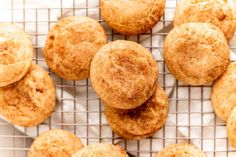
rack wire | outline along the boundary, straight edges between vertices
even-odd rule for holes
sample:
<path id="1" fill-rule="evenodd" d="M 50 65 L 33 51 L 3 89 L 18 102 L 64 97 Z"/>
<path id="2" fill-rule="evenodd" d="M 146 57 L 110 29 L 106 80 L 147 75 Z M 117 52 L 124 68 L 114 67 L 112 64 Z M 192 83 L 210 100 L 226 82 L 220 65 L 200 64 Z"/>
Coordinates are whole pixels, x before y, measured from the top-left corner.
<path id="1" fill-rule="evenodd" d="M 23 28 L 33 38 L 35 55 L 33 61 L 46 69 L 54 80 L 57 88 L 58 101 L 56 110 L 48 121 L 34 128 L 17 128 L 3 120 L 0 120 L 0 156 L 9 157 L 22 157 L 26 156 L 34 137 L 38 136 L 40 132 L 54 128 L 59 128 L 68 130 L 80 137 L 84 144 L 104 142 L 122 145 L 132 156 L 139 157 L 151 157 L 157 152 L 169 144 L 183 141 L 193 143 L 206 152 L 209 157 L 236 157 L 236 151 L 232 149 L 228 143 L 227 137 L 225 131 L 225 123 L 218 119 L 215 115 L 210 104 L 210 95 L 211 85 L 199 86 L 191 87 L 174 80 L 165 65 L 165 62 L 162 56 L 163 41 L 172 27 L 172 18 L 176 4 L 176 0 L 167 0 L 165 14 L 159 23 L 150 31 L 137 36 L 128 37 L 115 32 L 108 27 L 102 18 L 98 5 L 94 4 L 94 0 L 55 0 L 55 5 L 48 7 L 28 7 L 35 2 L 28 0 L 12 0 L 7 2 L 9 7 L 0 7 L 0 22 L 9 22 L 17 24 Z M 56 14 L 62 17 L 71 15 L 78 16 L 82 15 L 91 16 L 91 12 L 98 16 L 93 17 L 101 23 L 104 27 L 108 36 L 109 41 L 120 39 L 133 40 L 144 45 L 148 49 L 152 52 L 158 62 L 160 75 L 159 82 L 162 86 L 170 95 L 169 99 L 170 109 L 168 119 L 165 126 L 152 137 L 139 141 L 127 141 L 114 134 L 109 127 L 104 117 L 103 111 L 103 107 L 100 100 L 95 94 L 89 80 L 81 81 L 68 81 L 60 78 L 49 70 L 45 62 L 43 55 L 43 48 L 47 33 L 51 26 L 59 20 L 52 15 Z M 236 35 L 229 44 L 233 54 L 236 50 L 236 41 Z M 97 134 L 91 133 L 91 128 L 95 129 Z M 4 5 L 4 0 L 0 0 L 0 6 Z M 72 97 L 68 97 L 68 91 Z M 84 110 L 81 110 L 80 103 Z M 169 83 L 174 81 L 174 85 Z M 85 117 L 81 121 L 80 117 Z M 232 61 L 236 59 L 232 57 Z"/>

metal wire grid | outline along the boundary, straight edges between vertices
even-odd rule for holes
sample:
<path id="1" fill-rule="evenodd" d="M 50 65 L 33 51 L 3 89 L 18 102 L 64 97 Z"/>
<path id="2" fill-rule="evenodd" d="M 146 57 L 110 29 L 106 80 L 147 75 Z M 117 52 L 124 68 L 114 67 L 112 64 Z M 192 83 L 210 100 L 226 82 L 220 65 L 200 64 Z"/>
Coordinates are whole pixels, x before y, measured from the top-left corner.
<path id="1" fill-rule="evenodd" d="M 118 143 L 124 147 L 131 154 L 138 157 L 150 156 L 151 157 L 157 152 L 169 144 L 184 141 L 195 143 L 200 148 L 204 150 L 209 156 L 220 157 L 236 156 L 236 151 L 232 150 L 229 145 L 224 130 L 223 136 L 219 136 L 218 132 L 222 133 L 224 129 L 225 124 L 216 117 L 212 110 L 204 110 L 210 100 L 209 92 L 211 85 L 190 87 L 176 81 L 173 93 L 169 99 L 170 107 L 169 118 L 175 119 L 174 123 L 167 122 L 164 128 L 157 132 L 153 137 L 139 141 L 126 141 L 117 136 L 111 131 L 109 135 L 105 130 L 110 129 L 105 120 L 103 113 L 103 107 L 100 100 L 96 96 L 93 91 L 89 80 L 83 81 L 68 81 L 61 79 L 48 69 L 42 54 L 42 49 L 45 44 L 39 41 L 45 41 L 47 33 L 43 29 L 49 30 L 50 27 L 57 22 L 57 19 L 51 17 L 52 14 L 59 12 L 61 16 L 68 15 L 78 15 L 78 11 L 83 11 L 85 15 L 89 16 L 92 10 L 97 12 L 97 20 L 106 28 L 109 41 L 120 39 L 133 40 L 140 43 L 142 38 L 148 37 L 150 44 L 141 43 L 152 52 L 158 62 L 160 74 L 160 82 L 166 91 L 173 90 L 173 84 L 169 84 L 167 80 L 173 80 L 173 78 L 166 68 L 162 55 L 163 42 L 171 27 L 169 26 L 173 19 L 167 18 L 167 14 L 173 14 L 175 8 L 176 0 L 167 0 L 167 4 L 163 18 L 159 23 L 157 27 L 169 28 L 158 31 L 154 31 L 155 28 L 149 32 L 138 36 L 131 37 L 123 36 L 115 32 L 108 27 L 102 18 L 98 7 L 90 7 L 91 0 L 71 0 L 72 7 L 65 7 L 64 4 L 69 2 L 69 0 L 59 0 L 59 6 L 51 8 L 26 8 L 27 0 L 11 0 L 11 8 L 5 8 L 0 10 L 0 22 L 10 22 L 15 23 L 23 27 L 33 38 L 35 51 L 34 62 L 47 69 L 56 83 L 58 99 L 58 104 L 59 109 L 51 116 L 47 122 L 37 126 L 35 131 L 37 136 L 41 130 L 47 127 L 46 130 L 57 127 L 71 131 L 77 134 L 77 130 L 84 129 L 85 136 L 80 136 L 84 144 L 98 143 L 99 142 Z M 17 131 L 14 126 L 0 119 L 0 156 L 18 157 L 27 156 L 27 152 L 33 140 L 32 137 Z M 90 130 L 91 126 L 97 128 L 98 136 L 90 136 Z M 72 106 L 74 111 L 68 111 L 63 107 L 67 100 Z M 77 118 L 80 113 L 86 117 L 86 123 L 80 123 Z M 69 88 L 73 97 L 67 98 L 63 92 Z M 78 110 L 77 102 L 84 105 L 85 111 Z M 61 120 L 60 124 L 53 121 L 54 116 L 59 116 Z M 213 121 L 205 125 L 205 118 L 213 117 Z M 67 117 L 73 118 L 73 123 L 67 123 L 65 119 Z M 10 15 L 10 21 L 6 21 L 3 13 Z M 200 132 L 197 136 L 193 137 L 191 133 L 197 130 Z M 30 132 L 32 128 L 24 128 L 25 133 Z M 162 39 L 160 43 L 156 43 L 155 37 Z M 46 12 L 44 20 L 38 17 Z M 230 47 L 232 51 L 236 51 L 236 45 Z M 35 18 L 27 17 L 28 14 L 34 14 Z M 180 130 L 184 130 L 187 134 L 183 136 Z M 197 110 L 194 109 L 196 104 L 201 108 Z M 218 148 L 219 143 L 225 146 L 223 150 L 221 146 Z M 198 121 L 198 123 L 193 125 L 192 120 Z M 28 26 L 31 30 L 34 26 L 34 31 L 28 31 Z M 20 2 L 22 7 L 16 6 Z M 231 43 L 235 43 L 235 36 Z M 212 149 L 205 149 L 210 146 Z M 186 122 L 181 122 L 184 118 Z M 210 132 L 210 136 L 205 134 Z M 76 5 L 83 3 L 85 5 Z M 182 93 L 188 93 L 183 96 Z M 89 119 L 93 119 L 92 123 Z"/>

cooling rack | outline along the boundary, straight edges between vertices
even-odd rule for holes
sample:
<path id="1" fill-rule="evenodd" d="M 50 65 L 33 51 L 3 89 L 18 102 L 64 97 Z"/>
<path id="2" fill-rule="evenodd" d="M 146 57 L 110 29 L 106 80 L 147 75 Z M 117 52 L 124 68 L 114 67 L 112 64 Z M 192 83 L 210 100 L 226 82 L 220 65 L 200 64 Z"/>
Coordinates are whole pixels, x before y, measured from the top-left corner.
<path id="1" fill-rule="evenodd" d="M 39 5 L 37 0 L 32 1 L 28 0 L 10 0 L 8 1 L 0 0 L 0 22 L 9 22 L 17 24 L 28 32 L 34 43 L 34 48 L 35 54 L 33 62 L 41 66 L 48 71 L 55 82 L 57 89 L 57 108 L 49 120 L 33 128 L 24 128 L 16 127 L 3 120 L 0 120 L 0 156 L 9 157 L 25 157 L 33 140 L 40 132 L 55 128 L 59 128 L 67 130 L 74 133 L 81 139 L 84 144 L 88 144 L 102 142 L 119 144 L 125 148 L 132 156 L 139 157 L 151 157 L 157 152 L 172 143 L 176 143 L 184 141 L 193 143 L 207 153 L 209 157 L 236 157 L 236 151 L 232 149 L 228 143 L 225 128 L 225 123 L 218 119 L 215 115 L 211 107 L 210 98 L 211 85 L 199 86 L 187 86 L 175 80 L 169 72 L 165 65 L 162 55 L 163 42 L 167 34 L 172 28 L 172 22 L 174 11 L 176 4 L 176 0 L 167 0 L 164 16 L 158 24 L 150 31 L 137 36 L 123 36 L 110 29 L 102 19 L 99 8 L 99 0 L 58 0 L 46 1 L 43 5 Z M 105 29 L 110 42 L 118 39 L 131 40 L 135 41 L 145 46 L 154 56 L 159 66 L 159 74 L 160 72 L 159 82 L 169 96 L 170 109 L 166 125 L 152 137 L 139 141 L 127 141 L 114 134 L 109 127 L 104 117 L 103 111 L 103 107 L 100 100 L 95 94 L 89 80 L 81 81 L 68 81 L 60 78 L 49 70 L 45 62 L 43 55 L 43 49 L 47 33 L 50 27 L 54 24 L 61 18 L 69 15 L 80 16 L 82 15 L 89 16 L 99 21 Z M 231 60 L 235 60 L 234 54 L 236 50 L 236 36 L 230 41 L 231 55 Z M 45 1 L 42 0 L 41 4 Z"/>

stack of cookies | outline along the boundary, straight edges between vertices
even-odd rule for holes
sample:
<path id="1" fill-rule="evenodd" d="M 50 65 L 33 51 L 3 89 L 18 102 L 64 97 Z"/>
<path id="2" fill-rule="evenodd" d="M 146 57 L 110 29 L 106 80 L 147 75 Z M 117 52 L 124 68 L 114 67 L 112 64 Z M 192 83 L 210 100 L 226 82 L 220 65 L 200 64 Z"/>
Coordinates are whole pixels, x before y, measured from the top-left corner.
<path id="1" fill-rule="evenodd" d="M 102 47 L 96 54 L 91 64 L 90 75 L 93 88 L 105 105 L 105 115 L 113 131 L 120 135 L 126 139 L 139 139 L 150 136 L 157 130 L 164 125 L 168 111 L 168 100 L 162 88 L 158 84 L 158 67 L 156 62 L 150 52 L 141 45 L 134 42 L 128 41 L 118 40 Z"/>
<path id="2" fill-rule="evenodd" d="M 168 69 L 175 77 L 177 79 L 189 85 L 203 85 L 214 82 L 213 85 L 211 98 L 213 107 L 216 113 L 223 121 L 227 122 L 227 132 L 229 140 L 233 147 L 236 147 L 236 100 L 235 102 L 236 95 L 235 88 L 236 76 L 236 63 L 230 63 L 230 50 L 228 44 L 236 29 L 236 13 L 229 1 L 221 0 L 180 0 L 177 5 L 174 18 L 174 28 L 168 35 L 165 41 L 164 48 L 164 56 Z"/>
<path id="3" fill-rule="evenodd" d="M 230 50 L 227 42 L 232 38 L 236 28 L 236 16 L 235 11 L 228 1 L 222 0 L 180 0 L 177 5 L 174 17 L 174 24 L 175 28 L 169 33 L 165 41 L 164 48 L 164 56 L 168 69 L 175 77 L 177 79 L 189 85 L 204 85 L 212 82 L 223 74 L 230 62 Z"/>
<path id="4" fill-rule="evenodd" d="M 7 120 L 11 122 L 16 125 L 25 126 L 34 126 L 39 124 L 45 120 L 50 116 L 53 111 L 55 107 L 56 98 L 55 87 L 53 82 L 47 72 L 40 67 L 32 63 L 33 53 L 33 45 L 27 34 L 21 29 L 14 25 L 10 24 L 0 24 L 0 114 Z"/>

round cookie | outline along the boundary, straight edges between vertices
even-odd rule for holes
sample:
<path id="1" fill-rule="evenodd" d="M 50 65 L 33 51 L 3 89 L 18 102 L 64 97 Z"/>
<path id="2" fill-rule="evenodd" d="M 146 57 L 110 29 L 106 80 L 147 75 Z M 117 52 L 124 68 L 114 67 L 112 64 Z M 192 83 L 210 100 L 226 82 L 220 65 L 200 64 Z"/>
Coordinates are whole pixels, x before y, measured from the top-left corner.
<path id="1" fill-rule="evenodd" d="M 230 113 L 236 105 L 236 92 L 235 94 L 236 86 L 236 62 L 233 62 L 232 64 L 231 62 L 227 69 L 221 77 L 214 82 L 212 89 L 211 99 L 212 105 L 217 116 L 222 119 L 222 120 L 227 121 L 228 117 L 229 117 Z"/>
<path id="2" fill-rule="evenodd" d="M 229 1 L 225 0 L 180 0 L 177 5 L 177 7 L 175 11 L 174 22 L 174 26 L 177 26 L 183 24 L 183 23 L 196 22 L 211 23 L 220 28 L 223 32 L 225 36 L 228 41 L 232 38 L 236 28 L 236 13 L 234 9 L 230 6 Z"/>
<path id="3" fill-rule="evenodd" d="M 230 144 L 235 148 L 236 148 L 236 108 L 235 106 L 231 113 L 227 121 L 227 126 L 226 124 L 227 129 L 227 133 Z"/>
<path id="4" fill-rule="evenodd" d="M 203 85 L 211 82 L 218 78 L 226 69 L 230 61 L 230 50 L 226 40 L 222 32 L 219 28 L 211 24 L 203 23 L 187 23 L 176 27 L 169 33 L 165 41 L 164 46 L 164 58 L 167 66 L 169 70 L 174 76 L 178 80 L 182 81 L 187 84 L 192 85 Z"/>
<path id="5" fill-rule="evenodd" d="M 107 120 L 110 126 L 113 130 L 115 132 L 120 135 L 125 139 L 133 140 L 135 139 L 136 140 L 151 136 L 159 129 L 163 126 L 166 120 L 168 113 L 168 98 L 163 89 L 159 86 L 158 85 L 154 94 L 147 102 L 136 108 L 128 110 L 125 110 L 113 108 L 105 105 L 105 110 L 104 112 Z"/>
<path id="6" fill-rule="evenodd" d="M 102 143 L 98 143 L 100 144 L 95 144 L 87 146 L 82 149 L 72 156 L 75 157 L 129 157 L 126 153 L 124 149 L 117 145 L 108 144 Z"/>
<path id="7" fill-rule="evenodd" d="M 64 18 L 54 25 L 50 30 L 47 38 L 46 43 L 44 50 L 44 55 L 47 63 L 50 69 L 61 77 L 68 80 L 81 80 L 86 79 L 89 77 L 91 61 L 96 53 L 107 41 L 107 37 L 104 30 L 100 24 L 96 21 L 88 17 L 76 17 L 72 16 Z"/>
<path id="8" fill-rule="evenodd" d="M 165 0 L 101 0 L 100 3 L 101 14 L 110 27 L 122 34 L 128 35 L 132 35 L 144 33 L 151 29 L 160 19 L 164 12 L 165 6 Z"/>
<path id="9" fill-rule="evenodd" d="M 54 129 L 52 130 L 51 130 L 41 134 L 36 138 L 31 146 L 31 147 L 28 154 L 29 157 L 70 157 L 75 153 L 81 149 L 83 148 L 83 144 L 81 142 L 79 138 L 78 138 L 73 134 L 67 131 L 58 129 Z"/>
<path id="10" fill-rule="evenodd" d="M 91 69 L 90 74 L 92 85 L 95 91 L 105 104 L 109 105 L 116 108 L 125 109 L 129 109 L 134 108 L 139 106 L 148 100 L 153 94 L 155 90 L 158 77 L 158 67 L 156 62 L 150 52 L 141 45 L 134 42 L 122 40 L 118 40 L 110 43 L 104 46 L 98 51 L 93 60 L 91 64 Z"/>
<path id="11" fill-rule="evenodd" d="M 0 87 L 3 87 L 11 84 L 14 83 L 23 78 L 29 69 L 30 68 L 33 56 L 33 45 L 31 40 L 30 40 L 28 35 L 20 28 L 12 24 L 2 23 L 0 23 Z"/>
<path id="12" fill-rule="evenodd" d="M 36 65 L 32 64 L 29 71 L 23 79 L 7 87 L 0 88 L 0 114 L 9 121 L 16 125 L 24 126 L 28 127 L 29 126 L 34 126 L 39 124 L 45 120 L 50 116 L 53 111 L 55 107 L 56 97 L 55 87 L 53 82 L 47 72 L 40 67 Z"/>
<path id="13" fill-rule="evenodd" d="M 201 150 L 192 144 L 185 143 L 182 143 L 178 144 L 172 144 L 168 146 L 162 150 L 157 154 L 156 155 L 155 157 L 207 157 L 207 155 Z"/>

